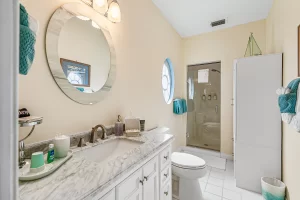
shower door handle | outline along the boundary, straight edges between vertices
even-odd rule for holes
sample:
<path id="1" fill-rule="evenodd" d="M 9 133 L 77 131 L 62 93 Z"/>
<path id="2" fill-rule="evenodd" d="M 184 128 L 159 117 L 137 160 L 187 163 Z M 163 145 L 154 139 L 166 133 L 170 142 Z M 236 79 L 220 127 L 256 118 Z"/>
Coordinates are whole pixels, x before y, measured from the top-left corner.
<path id="1" fill-rule="evenodd" d="M 215 108 L 215 112 L 218 113 L 218 105 L 216 105 Z"/>

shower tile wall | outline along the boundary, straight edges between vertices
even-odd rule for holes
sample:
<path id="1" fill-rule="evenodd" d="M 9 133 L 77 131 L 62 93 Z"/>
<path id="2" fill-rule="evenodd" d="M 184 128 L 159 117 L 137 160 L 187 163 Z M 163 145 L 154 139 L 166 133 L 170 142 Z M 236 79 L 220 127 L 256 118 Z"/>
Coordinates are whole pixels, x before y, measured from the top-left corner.
<path id="1" fill-rule="evenodd" d="M 187 78 L 192 78 L 194 85 L 194 98 L 190 100 L 189 91 L 189 83 L 188 86 L 188 97 L 187 95 L 188 103 L 187 126 L 188 137 L 187 140 L 187 146 L 192 146 L 220 151 L 220 122 L 221 98 L 221 74 L 219 73 L 221 70 L 221 63 L 214 63 L 212 64 L 201 65 L 188 67 L 188 71 Z M 209 79 L 208 83 L 198 83 L 198 71 L 203 69 L 209 69 Z M 218 71 L 212 71 L 212 69 L 216 70 Z"/>

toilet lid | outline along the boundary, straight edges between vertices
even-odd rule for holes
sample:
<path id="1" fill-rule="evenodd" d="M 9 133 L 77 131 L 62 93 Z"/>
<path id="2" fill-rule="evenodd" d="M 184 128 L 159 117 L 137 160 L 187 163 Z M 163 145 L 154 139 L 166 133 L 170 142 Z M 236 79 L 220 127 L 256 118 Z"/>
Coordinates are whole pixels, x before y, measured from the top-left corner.
<path id="1" fill-rule="evenodd" d="M 172 154 L 172 159 L 171 157 L 172 163 L 173 165 L 181 168 L 190 169 L 199 169 L 204 168 L 206 164 L 204 160 L 196 156 L 190 154 L 179 152 L 175 152 L 173 153 Z"/>

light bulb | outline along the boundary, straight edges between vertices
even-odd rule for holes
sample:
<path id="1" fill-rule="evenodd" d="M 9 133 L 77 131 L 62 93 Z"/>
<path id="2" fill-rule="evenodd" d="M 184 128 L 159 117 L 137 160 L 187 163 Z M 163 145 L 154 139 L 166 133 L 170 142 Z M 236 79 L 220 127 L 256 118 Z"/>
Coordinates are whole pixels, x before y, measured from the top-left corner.
<path id="1" fill-rule="evenodd" d="M 93 0 L 93 8 L 98 12 L 102 14 L 105 14 L 106 13 L 108 9 L 108 5 L 107 0 Z"/>
<path id="2" fill-rule="evenodd" d="M 83 21 L 87 21 L 90 20 L 88 17 L 84 16 L 76 16 L 77 18 L 83 20 Z"/>
<path id="3" fill-rule="evenodd" d="M 99 25 L 95 22 L 93 20 L 92 22 L 92 26 L 97 29 L 100 29 Z"/>
<path id="4" fill-rule="evenodd" d="M 107 0 L 96 0 L 96 2 L 97 6 L 102 7 L 104 6 L 106 2 L 105 1 Z"/>
<path id="5" fill-rule="evenodd" d="M 121 20 L 121 13 L 119 5 L 117 2 L 112 2 L 109 7 L 108 14 L 108 19 L 113 22 L 120 22 Z"/>

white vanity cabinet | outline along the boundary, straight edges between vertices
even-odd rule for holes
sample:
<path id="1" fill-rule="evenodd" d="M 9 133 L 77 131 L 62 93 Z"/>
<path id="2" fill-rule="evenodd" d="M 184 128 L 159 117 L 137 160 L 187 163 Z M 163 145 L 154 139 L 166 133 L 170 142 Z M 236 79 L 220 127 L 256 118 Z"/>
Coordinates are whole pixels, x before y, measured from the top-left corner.
<path id="1" fill-rule="evenodd" d="M 126 179 L 116 187 L 116 200 L 159 200 L 159 179 L 158 177 L 159 173 L 158 158 L 157 156 L 151 160 L 147 163 L 140 169 L 132 174 L 130 177 Z"/>
<path id="2" fill-rule="evenodd" d="M 134 172 L 117 185 L 109 192 L 98 200 L 172 200 L 171 169 L 171 149 L 170 144 L 168 147 L 158 153 L 157 155 Z"/>

